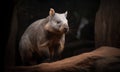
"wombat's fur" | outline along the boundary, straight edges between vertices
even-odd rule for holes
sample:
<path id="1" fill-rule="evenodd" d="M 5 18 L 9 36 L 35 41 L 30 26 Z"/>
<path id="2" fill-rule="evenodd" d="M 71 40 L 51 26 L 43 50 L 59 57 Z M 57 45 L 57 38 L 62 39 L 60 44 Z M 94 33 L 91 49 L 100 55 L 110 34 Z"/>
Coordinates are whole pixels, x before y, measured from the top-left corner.
<path id="1" fill-rule="evenodd" d="M 57 13 L 55 13 L 54 9 L 51 8 L 49 12 L 49 16 L 43 19 L 38 20 L 31 24 L 26 30 L 22 36 L 19 44 L 19 49 L 22 60 L 24 65 L 30 65 L 37 64 L 43 62 L 48 59 L 53 59 L 57 57 L 63 50 L 64 49 L 65 37 L 65 33 L 70 30 L 69 29 L 68 23 L 66 18 L 67 14 L 67 12 L 61 14 Z"/>

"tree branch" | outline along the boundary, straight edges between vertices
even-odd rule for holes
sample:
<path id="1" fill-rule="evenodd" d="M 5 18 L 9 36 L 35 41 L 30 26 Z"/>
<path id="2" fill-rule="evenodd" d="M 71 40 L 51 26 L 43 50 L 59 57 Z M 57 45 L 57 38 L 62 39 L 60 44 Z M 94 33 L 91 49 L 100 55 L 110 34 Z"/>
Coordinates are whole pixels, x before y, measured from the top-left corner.
<path id="1" fill-rule="evenodd" d="M 11 72 L 15 71 L 13 72 L 94 72 L 92 71 L 97 72 L 101 72 L 106 71 L 106 68 L 108 72 L 112 72 L 115 69 L 112 69 L 111 71 L 111 66 L 113 66 L 113 65 L 109 65 L 112 63 L 116 65 L 115 66 L 117 66 L 118 71 L 119 69 L 120 71 L 120 49 L 111 47 L 104 46 L 102 47 L 101 47 L 93 51 L 86 53 L 85 53 L 75 56 L 69 58 L 65 58 L 65 59 L 50 63 L 44 63 L 36 65 L 30 66 L 18 66 L 14 68 L 10 69 L 13 71 Z M 116 67 L 113 67 L 112 68 L 116 68 Z"/>

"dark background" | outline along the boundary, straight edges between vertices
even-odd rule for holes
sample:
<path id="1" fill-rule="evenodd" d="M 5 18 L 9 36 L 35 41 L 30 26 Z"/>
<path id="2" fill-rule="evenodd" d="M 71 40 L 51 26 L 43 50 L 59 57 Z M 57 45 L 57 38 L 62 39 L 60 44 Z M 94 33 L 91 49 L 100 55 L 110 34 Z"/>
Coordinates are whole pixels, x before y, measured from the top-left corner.
<path id="1" fill-rule="evenodd" d="M 66 40 L 65 49 L 62 54 L 62 58 L 64 58 L 79 54 L 85 52 L 91 51 L 100 46 L 105 45 L 116 47 L 120 47 L 120 24 L 120 13 L 119 15 L 120 9 L 120 1 L 118 0 L 114 1 L 110 0 L 65 0 L 5 0 L 1 2 L 1 27 L 1 33 L 0 37 L 2 41 L 0 49 L 1 57 L 2 58 L 1 65 L 2 71 L 4 68 L 5 67 L 17 65 L 20 65 L 21 63 L 18 50 L 18 46 L 19 40 L 21 36 L 25 30 L 30 24 L 36 20 L 47 17 L 50 8 L 54 8 L 56 12 L 61 13 L 67 11 L 68 11 L 68 17 L 67 17 L 69 24 L 70 28 L 70 32 L 66 35 Z M 86 22 L 81 20 L 84 18 L 88 21 L 88 22 L 80 32 L 81 34 L 78 38 L 76 37 L 77 35 L 78 28 L 81 24 L 82 23 Z"/>

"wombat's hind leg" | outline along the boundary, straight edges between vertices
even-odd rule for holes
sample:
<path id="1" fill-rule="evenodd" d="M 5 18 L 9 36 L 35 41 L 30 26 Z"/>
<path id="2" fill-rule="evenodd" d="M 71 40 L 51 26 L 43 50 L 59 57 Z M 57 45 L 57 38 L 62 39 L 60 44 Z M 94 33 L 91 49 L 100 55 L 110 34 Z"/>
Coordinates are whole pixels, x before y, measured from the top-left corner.
<path id="1" fill-rule="evenodd" d="M 33 53 L 33 57 L 37 62 L 37 64 L 48 62 L 50 62 L 50 56 L 48 48 L 45 48 L 41 49 L 39 53 L 35 52 Z"/>
<path id="2" fill-rule="evenodd" d="M 23 52 L 25 53 L 22 60 L 24 65 L 29 66 L 29 65 L 33 65 L 37 64 L 37 61 L 33 58 L 32 53 L 33 52 L 28 51 L 27 52 Z"/>

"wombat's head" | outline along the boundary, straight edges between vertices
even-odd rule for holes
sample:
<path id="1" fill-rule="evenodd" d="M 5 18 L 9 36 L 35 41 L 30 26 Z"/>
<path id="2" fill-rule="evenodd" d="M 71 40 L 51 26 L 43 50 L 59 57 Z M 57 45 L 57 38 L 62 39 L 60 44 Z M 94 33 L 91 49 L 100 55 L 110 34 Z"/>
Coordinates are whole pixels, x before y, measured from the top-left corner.
<path id="1" fill-rule="evenodd" d="M 49 20 L 47 24 L 45 26 L 45 30 L 46 30 L 53 33 L 59 34 L 63 34 L 69 31 L 69 28 L 67 18 L 66 20 L 67 15 L 67 11 L 64 13 L 58 14 L 60 13 L 55 13 L 54 9 L 51 8 L 49 12 Z"/>

